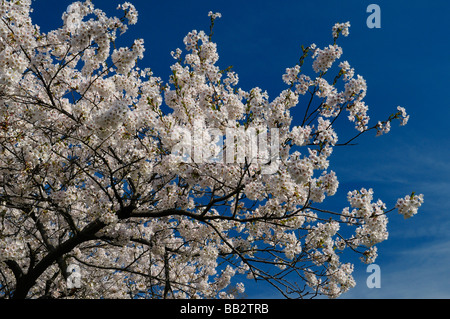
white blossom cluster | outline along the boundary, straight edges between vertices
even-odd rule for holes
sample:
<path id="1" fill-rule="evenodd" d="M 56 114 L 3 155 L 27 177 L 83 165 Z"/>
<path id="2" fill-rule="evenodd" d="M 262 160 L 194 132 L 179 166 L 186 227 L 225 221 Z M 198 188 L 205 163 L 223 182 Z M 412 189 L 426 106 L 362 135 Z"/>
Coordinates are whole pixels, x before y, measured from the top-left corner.
<path id="1" fill-rule="evenodd" d="M 12 237 L 8 237 L 4 239 L 0 239 L 0 262 L 4 261 L 11 260 L 15 261 L 25 257 L 25 254 L 23 241 L 16 239 Z"/>
<path id="2" fill-rule="evenodd" d="M 354 286 L 353 266 L 344 260 L 342 251 L 350 250 L 360 254 L 363 262 L 374 262 L 378 253 L 376 245 L 388 238 L 386 205 L 380 200 L 373 201 L 373 189 L 348 192 L 349 207 L 335 212 L 322 208 L 321 203 L 338 192 L 339 182 L 331 158 L 335 145 L 346 145 L 337 124 L 347 117 L 359 134 L 372 130 L 388 132 L 392 120 L 399 119 L 404 126 L 409 118 L 402 106 L 385 121 L 369 126 L 368 106 L 363 102 L 367 89 L 366 81 L 345 61 L 337 63 L 344 51 L 335 43 L 339 35 L 348 36 L 349 23 L 337 24 L 332 28 L 333 44 L 320 49 L 313 44 L 304 49 L 299 63 L 286 69 L 282 79 L 288 87 L 273 98 L 260 86 L 245 90 L 239 87 L 239 77 L 236 71 L 219 66 L 218 46 L 213 41 L 212 28 L 220 13 L 209 12 L 211 32 L 192 30 L 183 39 L 184 48 L 174 50 L 170 76 L 166 84 L 150 70 L 137 66 L 145 51 L 142 39 L 136 39 L 130 47 L 112 47 L 118 37 L 138 21 L 138 13 L 130 2 L 117 6 L 123 17 L 109 17 L 89 0 L 71 4 L 63 14 L 61 27 L 43 34 L 30 18 L 31 0 L 5 1 L 0 2 L 0 194 L 0 297 L 107 298 L 232 298 L 245 291 L 245 278 L 269 281 L 282 292 L 296 293 L 301 297 L 317 293 L 335 298 Z M 277 153 L 267 147 L 262 153 L 263 162 L 246 155 L 253 145 L 241 145 L 233 140 L 220 144 L 216 136 L 228 130 L 237 132 L 236 139 L 251 132 L 268 145 L 277 145 Z M 412 195 L 398 200 L 396 207 L 405 217 L 412 217 L 423 202 L 423 195 Z M 68 290 L 64 273 L 71 262 L 82 267 L 81 289 Z M 206 162 L 198 159 L 192 149 L 211 154 L 233 155 L 230 162 Z M 315 75 L 304 74 L 303 62 L 311 62 Z M 297 289 L 298 278 L 305 281 L 310 290 Z M 186 142 L 186 131 L 199 138 L 192 143 Z M 291 111 L 299 108 L 303 118 L 294 118 Z M 265 173 L 264 167 L 277 163 L 273 171 Z M 172 152 L 176 147 L 186 152 Z"/>
<path id="3" fill-rule="evenodd" d="M 125 11 L 125 16 L 128 20 L 128 24 L 132 25 L 137 23 L 138 17 L 138 13 L 135 8 L 134 5 L 128 2 L 124 2 L 126 3 L 120 4 L 118 5 L 117 9 L 121 9 Z"/>
<path id="4" fill-rule="evenodd" d="M 145 50 L 143 44 L 143 40 L 142 39 L 138 40 L 135 40 L 133 45 L 131 49 L 127 48 L 123 48 L 115 49 L 111 56 L 112 59 L 117 68 L 117 72 L 121 74 L 127 74 L 135 65 L 136 59 L 143 59 L 143 53 Z"/>
<path id="5" fill-rule="evenodd" d="M 400 214 L 402 214 L 405 218 L 409 218 L 417 214 L 418 209 L 422 204 L 424 200 L 423 198 L 423 194 L 415 195 L 413 194 L 408 196 L 408 195 L 403 198 L 398 199 L 397 203 L 396 204 L 396 208 L 398 208 Z"/>
<path id="6" fill-rule="evenodd" d="M 298 75 L 300 71 L 300 67 L 301 66 L 297 65 L 292 68 L 286 68 L 286 72 L 282 77 L 283 80 L 286 84 L 291 85 L 296 80 Z"/>
<path id="7" fill-rule="evenodd" d="M 409 115 L 406 112 L 405 108 L 398 106 L 397 108 L 398 112 L 395 113 L 390 115 L 388 119 L 385 121 L 378 121 L 376 128 L 377 130 L 377 136 L 381 135 L 386 134 L 390 131 L 391 127 L 391 121 L 394 119 L 400 119 L 400 125 L 402 126 L 406 125 L 409 119 Z"/>
<path id="8" fill-rule="evenodd" d="M 217 12 L 213 13 L 212 11 L 209 11 L 208 16 L 212 18 L 213 19 L 221 18 L 222 17 L 221 13 Z"/>
<path id="9" fill-rule="evenodd" d="M 333 64 L 336 60 L 340 58 L 343 52 L 342 48 L 336 45 L 330 45 L 323 49 L 317 48 L 314 53 L 313 58 L 315 58 L 313 64 L 313 68 L 315 72 L 325 72 L 330 69 Z"/>
<path id="10" fill-rule="evenodd" d="M 409 119 L 409 115 L 406 112 L 405 108 L 400 106 L 398 106 L 397 109 L 400 113 L 401 118 L 401 122 L 400 125 L 402 126 L 406 125 Z"/>
<path id="11" fill-rule="evenodd" d="M 335 39 L 341 34 L 344 36 L 348 36 L 349 34 L 350 22 L 347 22 L 343 23 L 336 23 L 332 28 L 332 34 Z"/>

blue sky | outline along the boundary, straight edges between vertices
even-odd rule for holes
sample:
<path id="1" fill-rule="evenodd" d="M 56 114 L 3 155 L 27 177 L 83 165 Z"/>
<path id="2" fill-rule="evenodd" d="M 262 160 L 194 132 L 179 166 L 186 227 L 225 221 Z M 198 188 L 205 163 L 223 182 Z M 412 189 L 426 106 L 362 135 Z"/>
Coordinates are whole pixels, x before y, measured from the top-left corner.
<path id="1" fill-rule="evenodd" d="M 131 0 L 139 12 L 138 24 L 129 28 L 125 41 L 143 37 L 146 48 L 145 57 L 140 66 L 151 67 L 155 74 L 167 81 L 173 61 L 169 53 L 178 47 L 183 48 L 182 40 L 186 33 L 194 29 L 207 31 L 209 27 L 208 10 L 221 12 L 223 17 L 216 22 L 214 37 L 220 56 L 219 65 L 224 68 L 231 65 L 239 75 L 241 88 L 248 89 L 258 86 L 267 91 L 272 99 L 286 87 L 281 78 L 285 68 L 294 66 L 300 56 L 300 46 L 315 43 L 320 47 L 331 43 L 331 27 L 337 22 L 351 21 L 350 36 L 339 41 L 344 53 L 341 60 L 348 60 L 351 66 L 366 79 L 368 87 L 366 101 L 372 121 L 384 120 L 401 104 L 411 116 L 407 126 L 400 127 L 394 122 L 390 134 L 376 138 L 371 132 L 358 140 L 359 145 L 335 150 L 330 162 L 340 181 L 339 191 L 330 202 L 338 211 L 348 204 L 345 199 L 348 190 L 373 187 L 375 199 L 380 198 L 391 208 L 398 198 L 413 192 L 425 194 L 425 202 L 418 215 L 406 221 L 396 213 L 390 214 L 389 240 L 379 246 L 379 257 L 376 263 L 381 267 L 381 288 L 368 289 L 366 285 L 366 265 L 356 263 L 356 287 L 342 298 L 450 298 L 450 203 L 448 193 L 450 189 L 450 160 L 448 120 L 450 116 L 448 93 L 450 66 L 450 18 L 450 2 L 443 0 L 383 0 L 261 1 L 230 0 L 226 1 L 161 1 Z M 35 0 L 33 5 L 35 21 L 42 26 L 43 31 L 60 26 L 62 13 L 71 1 Z M 367 6 L 372 3 L 379 4 L 381 11 L 381 29 L 371 29 L 366 26 Z M 120 1 L 93 0 L 94 5 L 111 14 L 120 14 L 114 9 Z M 253 287 L 248 293 L 251 298 L 276 297 L 264 289 L 257 291 Z"/>

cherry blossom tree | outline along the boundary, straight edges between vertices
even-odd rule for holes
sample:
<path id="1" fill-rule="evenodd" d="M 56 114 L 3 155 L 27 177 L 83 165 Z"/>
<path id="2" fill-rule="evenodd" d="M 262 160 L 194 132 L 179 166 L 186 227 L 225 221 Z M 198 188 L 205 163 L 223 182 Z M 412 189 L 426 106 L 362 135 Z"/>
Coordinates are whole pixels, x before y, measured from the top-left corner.
<path id="1" fill-rule="evenodd" d="M 413 216 L 423 201 L 423 195 L 410 194 L 398 200 L 395 207 L 389 208 L 380 200 L 375 200 L 372 188 L 356 190 L 347 194 L 349 206 L 332 211 L 325 209 L 322 203 L 337 192 L 338 178 L 329 165 L 333 147 L 344 147 L 366 132 L 387 133 L 393 120 L 406 124 L 408 116 L 401 106 L 385 120 L 369 125 L 368 107 L 365 103 L 366 81 L 345 61 L 339 61 L 344 50 L 337 44 L 339 37 L 349 35 L 349 23 L 336 24 L 331 31 L 332 44 L 321 49 L 312 44 L 302 49 L 298 63 L 284 73 L 286 89 L 272 100 L 258 86 L 247 92 L 238 87 L 238 75 L 230 68 L 219 68 L 216 42 L 212 42 L 212 29 L 220 14 L 210 12 L 211 31 L 190 31 L 184 39 L 184 49 L 174 49 L 170 80 L 165 82 L 137 64 L 144 54 L 143 39 L 138 39 L 129 47 L 116 47 L 116 38 L 126 32 L 128 25 L 136 24 L 138 15 L 133 5 L 127 2 L 118 6 L 121 18 L 109 17 L 89 1 L 72 3 L 62 15 L 62 27 L 44 34 L 30 19 L 31 0 L 1 1 L 0 51 L 0 298 L 231 298 L 244 292 L 246 280 L 265 281 L 286 297 L 338 296 L 354 286 L 353 265 L 341 259 L 345 250 L 360 256 L 363 263 L 373 263 L 377 256 L 377 244 L 388 238 L 387 215 L 396 209 L 406 218 Z M 248 149 L 254 142 L 240 143 L 229 135 L 223 144 L 212 139 L 209 129 L 224 133 L 231 130 L 253 134 L 257 141 L 276 146 L 265 152 L 252 153 Z M 338 143 L 337 124 L 345 125 L 348 120 L 357 130 L 352 138 Z M 210 160 L 201 154 L 220 154 L 228 160 Z M 303 74 L 304 62 L 312 63 L 312 75 Z M 188 132 L 202 136 L 183 144 Z M 72 283 L 72 269 L 77 269 L 78 285 Z M 290 114 L 293 107 L 303 118 L 295 118 Z"/>

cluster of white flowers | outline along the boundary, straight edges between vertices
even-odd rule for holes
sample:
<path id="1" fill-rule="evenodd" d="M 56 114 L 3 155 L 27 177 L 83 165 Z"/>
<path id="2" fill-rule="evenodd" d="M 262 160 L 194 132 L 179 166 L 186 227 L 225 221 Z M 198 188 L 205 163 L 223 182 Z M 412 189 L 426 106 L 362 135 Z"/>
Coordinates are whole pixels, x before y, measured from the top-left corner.
<path id="1" fill-rule="evenodd" d="M 264 197 L 265 192 L 265 188 L 263 183 L 259 181 L 254 181 L 256 182 L 251 182 L 245 186 L 244 191 L 247 197 L 251 200 L 262 200 Z"/>
<path id="2" fill-rule="evenodd" d="M 317 89 L 316 96 L 323 98 L 326 98 L 335 92 L 337 90 L 330 84 L 329 84 L 327 80 L 323 78 L 317 78 L 315 82 Z"/>
<path id="3" fill-rule="evenodd" d="M 423 198 L 424 198 L 423 194 L 418 194 L 420 195 L 411 194 L 413 195 L 408 195 L 403 198 L 398 199 L 397 203 L 396 204 L 396 208 L 398 208 L 400 214 L 404 216 L 405 219 L 413 216 L 418 213 L 417 212 L 419 207 L 423 204 L 424 200 Z"/>
<path id="4" fill-rule="evenodd" d="M 301 154 L 298 152 L 294 152 L 291 156 L 289 162 L 289 171 L 291 176 L 297 183 L 306 182 L 313 176 L 314 172 L 314 165 L 312 161 L 306 157 L 301 159 Z"/>
<path id="5" fill-rule="evenodd" d="M 27 65 L 26 60 L 21 56 L 16 54 L 11 47 L 7 47 L 1 51 L 0 56 L 0 87 L 7 87 L 19 81 L 22 75 L 22 73 L 25 69 Z"/>
<path id="6" fill-rule="evenodd" d="M 367 264 L 373 264 L 378 256 L 378 249 L 376 246 L 372 246 L 364 252 L 362 257 L 360 258 L 362 262 L 366 263 Z"/>
<path id="7" fill-rule="evenodd" d="M 348 110 L 350 114 L 349 113 L 348 119 L 353 122 L 355 122 L 355 127 L 358 131 L 362 132 L 368 129 L 369 117 L 367 114 L 368 108 L 364 101 L 354 101 L 353 103 L 349 105 Z"/>
<path id="8" fill-rule="evenodd" d="M 302 95 L 306 94 L 309 88 L 312 84 L 311 78 L 309 76 L 302 74 L 300 74 L 298 82 L 299 83 L 295 85 L 296 90 L 295 92 Z"/>
<path id="9" fill-rule="evenodd" d="M 14 239 L 10 237 L 8 237 L 4 239 L 0 239 L 0 262 L 8 260 L 20 260 L 20 259 L 25 257 L 24 245 L 22 241 L 20 240 Z"/>
<path id="10" fill-rule="evenodd" d="M 83 6 L 81 2 L 77 2 L 70 4 L 67 8 L 66 12 L 63 13 L 62 19 L 64 23 L 67 27 L 68 31 L 72 33 L 75 33 L 77 28 L 80 27 L 83 16 L 84 16 L 82 11 L 87 7 Z M 88 12 L 84 12 L 85 15 Z"/>
<path id="11" fill-rule="evenodd" d="M 344 74 L 344 78 L 343 76 L 344 81 L 348 81 L 352 78 L 353 78 L 355 70 L 350 65 L 348 61 L 344 61 L 340 62 L 338 66 L 339 66 Z"/>
<path id="12" fill-rule="evenodd" d="M 240 292 L 241 294 L 245 292 L 245 285 L 241 282 L 240 282 L 236 284 L 236 288 L 239 294 Z"/>
<path id="13" fill-rule="evenodd" d="M 128 20 L 128 23 L 132 25 L 137 23 L 138 17 L 138 13 L 133 4 L 129 3 L 130 2 L 126 2 L 122 4 L 119 4 L 117 8 L 117 9 L 121 9 L 125 11 L 126 12 L 125 16 Z"/>
<path id="14" fill-rule="evenodd" d="M 330 45 L 322 49 L 317 48 L 314 52 L 313 57 L 315 59 L 313 63 L 313 68 L 316 73 L 322 72 L 326 72 L 329 68 L 330 69 L 333 64 L 336 60 L 340 58 L 343 52 L 342 48 L 336 45 Z"/>
<path id="15" fill-rule="evenodd" d="M 317 135 L 316 142 L 319 143 L 328 143 L 332 145 L 334 145 L 337 143 L 338 137 L 336 133 L 333 129 L 331 125 L 331 121 L 329 120 L 325 120 L 321 117 L 319 117 L 318 120 Z"/>
<path id="16" fill-rule="evenodd" d="M 208 38 L 207 34 L 203 31 L 198 32 L 197 30 L 193 30 L 187 34 L 184 38 L 183 41 L 185 45 L 185 49 L 188 51 L 191 51 L 196 49 L 199 42 L 200 41 L 204 43 L 208 43 Z M 190 56 L 191 59 L 195 56 Z M 187 62 L 191 65 L 192 63 Z"/>
<path id="17" fill-rule="evenodd" d="M 312 127 L 310 126 L 294 126 L 291 131 L 289 135 L 289 137 L 294 143 L 294 144 L 299 146 L 303 146 L 309 142 L 311 133 L 312 131 Z"/>
<path id="18" fill-rule="evenodd" d="M 355 230 L 356 237 L 352 238 L 352 245 L 363 245 L 367 247 L 371 247 L 387 239 L 388 237 L 387 225 L 388 221 L 386 214 L 384 212 L 387 206 L 380 199 L 373 203 L 373 190 L 363 188 L 359 191 L 356 190 L 348 193 L 347 197 L 350 204 L 354 209 L 351 212 L 348 207 L 342 211 L 341 220 L 350 224 L 361 225 Z"/>
<path id="19" fill-rule="evenodd" d="M 107 224 L 107 225 L 116 223 L 118 221 L 117 214 L 113 213 L 115 212 L 108 211 L 106 212 L 102 212 L 100 219 L 103 223 Z"/>
<path id="20" fill-rule="evenodd" d="M 283 74 L 282 78 L 285 83 L 289 85 L 293 84 L 297 78 L 298 75 L 300 71 L 300 66 L 298 65 L 294 66 L 296 67 L 290 68 L 286 68 L 286 72 L 287 73 Z"/>
<path id="21" fill-rule="evenodd" d="M 401 122 L 400 125 L 402 126 L 406 125 L 409 119 L 409 115 L 406 112 L 405 108 L 400 106 L 398 106 L 397 109 L 400 113 L 401 118 Z"/>
<path id="22" fill-rule="evenodd" d="M 341 294 L 346 292 L 350 289 L 356 286 L 356 283 L 352 275 L 354 268 L 353 264 L 348 263 L 344 263 L 340 267 L 336 269 L 332 268 L 327 269 L 327 275 L 328 281 L 326 285 L 322 288 L 325 293 L 331 298 L 335 298 L 340 296 Z"/>
<path id="23" fill-rule="evenodd" d="M 381 136 L 381 135 L 389 133 L 391 128 L 391 124 L 390 121 L 379 121 L 377 124 L 377 136 Z"/>
<path id="24" fill-rule="evenodd" d="M 343 23 L 336 23 L 332 28 L 332 34 L 335 39 L 341 34 L 344 36 L 348 36 L 349 34 L 350 22 L 347 22 Z"/>
<path id="25" fill-rule="evenodd" d="M 390 115 L 388 119 L 385 121 L 378 121 L 376 128 L 377 130 L 377 136 L 388 133 L 390 131 L 391 127 L 391 121 L 394 119 L 400 119 L 400 126 L 402 126 L 406 125 L 409 119 L 409 115 L 406 112 L 405 108 L 398 106 L 397 108 L 398 112 L 395 113 Z"/>
<path id="26" fill-rule="evenodd" d="M 213 19 L 221 18 L 222 17 L 221 13 L 218 12 L 214 13 L 211 11 L 209 11 L 208 16 L 212 18 Z"/>
<path id="27" fill-rule="evenodd" d="M 334 242 L 332 237 L 336 234 L 340 227 L 339 222 L 335 221 L 324 223 L 317 223 L 317 225 L 312 227 L 305 240 L 306 244 L 308 248 L 323 248 L 321 247 L 329 248 L 333 247 Z"/>
<path id="28" fill-rule="evenodd" d="M 357 100 L 360 101 L 366 96 L 367 89 L 367 85 L 365 80 L 362 76 L 358 75 L 357 74 L 357 78 L 351 78 L 345 85 L 345 90 L 344 94 L 347 100 L 351 100 L 352 98 L 357 97 Z"/>
<path id="29" fill-rule="evenodd" d="M 142 39 L 138 39 L 140 40 L 135 40 L 133 45 L 131 49 L 122 47 L 114 50 L 111 56 L 113 62 L 117 68 L 117 72 L 120 74 L 127 74 L 135 65 L 137 59 L 143 59 L 143 53 L 145 50 Z"/>
<path id="30" fill-rule="evenodd" d="M 289 260 L 293 259 L 301 253 L 302 249 L 302 244 L 301 242 L 294 233 L 287 233 L 283 236 L 284 246 L 285 244 L 284 253 Z"/>
<path id="31" fill-rule="evenodd" d="M 338 188 L 339 183 L 336 175 L 334 171 L 329 171 L 331 172 L 327 173 L 324 171 L 318 180 L 320 182 L 320 186 L 328 195 L 329 196 L 334 196 Z"/>
<path id="32" fill-rule="evenodd" d="M 128 105 L 125 101 L 116 101 L 111 104 L 111 107 L 104 112 L 105 113 L 100 114 L 96 120 L 96 124 L 101 128 L 105 130 L 116 129 L 121 124 L 125 121 L 130 112 Z"/>
<path id="33" fill-rule="evenodd" d="M 216 280 L 215 285 L 217 290 L 220 291 L 227 287 L 230 283 L 232 277 L 235 275 L 236 271 L 233 267 L 229 266 L 228 265 L 225 269 Z"/>
<path id="34" fill-rule="evenodd" d="M 27 67 L 29 62 L 21 48 L 28 49 L 36 46 L 36 40 L 34 34 L 38 29 L 32 24 L 29 16 L 31 1 L 26 0 L 15 3 L 7 2 L 2 4 L 0 10 L 1 17 L 5 21 L 9 21 L 9 25 L 3 23 L 0 27 L 0 91 L 6 93 L 12 89 L 18 83 Z"/>

